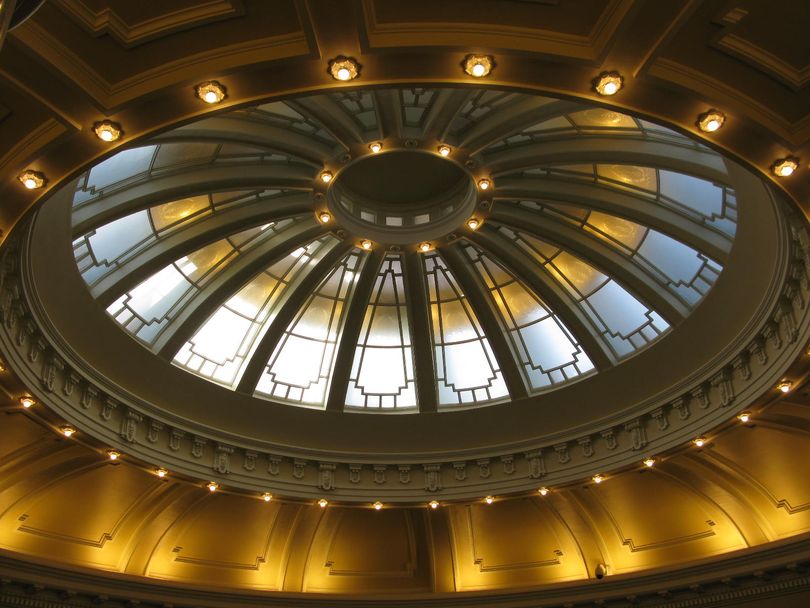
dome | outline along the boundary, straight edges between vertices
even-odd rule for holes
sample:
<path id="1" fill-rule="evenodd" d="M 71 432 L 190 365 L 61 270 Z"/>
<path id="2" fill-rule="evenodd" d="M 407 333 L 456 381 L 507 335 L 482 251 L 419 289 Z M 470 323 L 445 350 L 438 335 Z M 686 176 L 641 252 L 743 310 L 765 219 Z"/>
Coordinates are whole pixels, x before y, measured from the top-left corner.
<path id="1" fill-rule="evenodd" d="M 732 7 L 715 0 L 688 7 L 620 0 L 564 2 L 221 1 L 131 4 L 110 0 L 0 3 L 0 385 L 6 395 L 0 427 L 0 604 L 49 606 L 249 606 L 548 607 L 804 606 L 809 595 L 807 463 L 810 242 L 803 68 L 784 40 L 799 41 L 807 10 L 796 6 L 777 13 L 747 2 Z"/>

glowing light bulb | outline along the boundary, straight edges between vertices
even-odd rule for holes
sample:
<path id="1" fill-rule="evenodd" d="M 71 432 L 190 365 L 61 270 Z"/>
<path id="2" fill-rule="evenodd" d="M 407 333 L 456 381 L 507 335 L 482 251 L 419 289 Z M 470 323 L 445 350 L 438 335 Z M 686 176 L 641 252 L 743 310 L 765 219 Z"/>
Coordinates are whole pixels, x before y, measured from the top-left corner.
<path id="1" fill-rule="evenodd" d="M 45 182 L 45 178 L 43 174 L 39 172 L 30 170 L 27 170 L 18 176 L 18 180 L 22 183 L 25 188 L 31 190 L 41 188 Z"/>
<path id="2" fill-rule="evenodd" d="M 653 458 L 651 457 L 647 457 L 643 462 L 644 465 L 649 468 L 653 467 L 657 461 Z"/>
<path id="3" fill-rule="evenodd" d="M 751 416 L 750 412 L 745 411 L 747 412 L 741 412 L 737 417 L 738 420 L 743 423 L 747 423 L 751 420 Z"/>
<path id="4" fill-rule="evenodd" d="M 693 440 L 693 444 L 697 447 L 702 447 L 705 445 L 706 439 L 703 437 L 698 437 Z"/>
<path id="5" fill-rule="evenodd" d="M 440 506 L 438 501 L 436 500 L 432 500 L 428 503 L 430 507 L 430 508 L 435 510 L 436 509 Z"/>
<path id="6" fill-rule="evenodd" d="M 168 470 L 167 470 L 163 468 L 159 468 L 155 470 L 156 475 L 160 478 L 165 478 L 168 474 Z"/>
<path id="7" fill-rule="evenodd" d="M 335 79 L 341 81 L 347 81 L 356 78 L 359 74 L 361 66 L 357 61 L 352 58 L 343 56 L 338 56 L 330 61 L 327 70 L 330 75 Z"/>
<path id="8" fill-rule="evenodd" d="M 349 80 L 351 77 L 351 73 L 349 69 L 345 67 L 338 69 L 337 76 L 339 80 Z"/>
<path id="9" fill-rule="evenodd" d="M 72 427 L 65 425 L 60 427 L 60 431 L 64 436 L 69 438 L 75 434 L 76 430 Z"/>
<path id="10" fill-rule="evenodd" d="M 323 223 L 327 223 L 331 221 L 331 214 L 327 212 L 321 212 L 318 217 L 322 224 Z"/>
<path id="11" fill-rule="evenodd" d="M 451 152 L 451 148 L 446 145 L 443 145 L 439 146 L 438 151 L 440 155 L 445 157 L 449 156 Z"/>
<path id="12" fill-rule="evenodd" d="M 462 63 L 463 69 L 467 74 L 476 78 L 481 78 L 487 76 L 492 70 L 494 66 L 494 60 L 492 56 L 486 55 L 468 55 Z"/>
<path id="13" fill-rule="evenodd" d="M 369 240 L 362 240 L 361 245 L 362 249 L 366 250 L 370 250 L 372 249 L 373 243 Z"/>
<path id="14" fill-rule="evenodd" d="M 108 456 L 111 461 L 115 461 L 119 459 L 120 455 L 119 451 L 113 450 L 108 450 L 107 452 Z"/>
<path id="15" fill-rule="evenodd" d="M 538 493 L 542 496 L 546 496 L 549 492 L 549 489 L 546 487 L 542 487 L 538 489 Z"/>
<path id="16" fill-rule="evenodd" d="M 328 505 L 328 501 L 326 499 L 322 498 L 317 503 L 320 508 L 324 508 Z"/>
<path id="17" fill-rule="evenodd" d="M 698 118 L 698 127 L 705 132 L 714 132 L 720 129 L 723 125 L 725 121 L 725 114 L 713 109 L 701 114 Z"/>
<path id="18" fill-rule="evenodd" d="M 210 81 L 196 85 L 196 96 L 207 104 L 215 104 L 221 102 L 226 97 L 227 91 L 225 87 L 217 81 Z"/>
<path id="19" fill-rule="evenodd" d="M 374 509 L 379 511 L 380 510 L 383 508 L 383 503 L 379 501 L 377 501 L 373 503 L 373 507 Z"/>
<path id="20" fill-rule="evenodd" d="M 28 396 L 24 396 L 19 399 L 20 404 L 22 407 L 27 409 L 33 406 L 36 402 L 32 397 Z"/>
<path id="21" fill-rule="evenodd" d="M 481 190 L 486 190 L 490 188 L 491 184 L 490 180 L 488 179 L 483 179 L 479 180 L 478 185 Z"/>
<path id="22" fill-rule="evenodd" d="M 422 252 L 426 252 L 430 251 L 432 245 L 428 242 L 424 242 L 419 245 L 419 250 Z"/>
<path id="23" fill-rule="evenodd" d="M 793 174 L 799 167 L 798 159 L 790 157 L 777 160 L 772 167 L 772 170 L 775 175 L 779 177 L 787 177 Z"/>
<path id="24" fill-rule="evenodd" d="M 600 474 L 597 474 L 592 477 L 593 482 L 597 484 L 601 484 L 604 480 L 604 476 Z"/>
<path id="25" fill-rule="evenodd" d="M 271 501 L 273 497 L 271 493 L 266 492 L 262 495 L 262 499 L 266 502 L 270 502 Z"/>
<path id="26" fill-rule="evenodd" d="M 217 491 L 219 487 L 219 485 L 217 482 L 211 481 L 206 486 L 209 490 L 212 493 Z"/>
<path id="27" fill-rule="evenodd" d="M 471 218 L 467 221 L 467 225 L 470 230 L 477 230 L 477 229 L 480 225 L 480 220 L 479 220 L 475 218 Z"/>
<path id="28" fill-rule="evenodd" d="M 486 496 L 484 500 L 485 500 L 486 504 L 492 504 L 494 501 L 494 497 L 492 496 Z"/>
<path id="29" fill-rule="evenodd" d="M 374 142 L 369 145 L 369 149 L 373 154 L 379 153 L 382 149 L 382 144 L 379 142 Z"/>
<path id="30" fill-rule="evenodd" d="M 323 183 L 330 183 L 333 178 L 333 174 L 329 171 L 324 171 L 320 173 L 320 178 Z"/>
<path id="31" fill-rule="evenodd" d="M 95 124 L 93 130 L 98 138 L 106 142 L 112 142 L 117 140 L 121 137 L 122 133 L 120 124 L 106 120 Z"/>
<path id="32" fill-rule="evenodd" d="M 623 77 L 617 72 L 603 72 L 593 81 L 594 88 L 598 94 L 605 96 L 610 96 L 616 94 L 623 86 Z"/>
<path id="33" fill-rule="evenodd" d="M 776 386 L 776 389 L 783 393 L 789 393 L 792 387 L 792 383 L 788 381 L 784 381 L 780 383 Z"/>

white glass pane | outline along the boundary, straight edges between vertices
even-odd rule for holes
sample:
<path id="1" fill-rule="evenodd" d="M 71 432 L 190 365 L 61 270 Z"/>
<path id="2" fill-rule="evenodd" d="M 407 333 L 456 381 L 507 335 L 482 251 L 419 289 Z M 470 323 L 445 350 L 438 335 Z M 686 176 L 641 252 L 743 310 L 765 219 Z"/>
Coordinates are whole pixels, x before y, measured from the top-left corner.
<path id="1" fill-rule="evenodd" d="M 142 211 L 124 217 L 102 226 L 96 229 L 94 234 L 88 238 L 93 255 L 98 264 L 108 264 L 114 261 L 120 256 L 153 234 L 152 228 L 147 211 Z"/>
<path id="2" fill-rule="evenodd" d="M 91 169 L 88 180 L 88 187 L 99 189 L 143 172 L 149 169 L 156 146 L 147 146 L 119 152 Z"/>
<path id="3" fill-rule="evenodd" d="M 638 251 L 642 256 L 674 281 L 690 283 L 702 268 L 703 262 L 695 250 L 667 236 L 655 231 L 651 231 Z"/>
<path id="4" fill-rule="evenodd" d="M 649 321 L 646 315 L 648 309 L 614 281 L 611 281 L 591 296 L 587 300 L 594 308 L 611 332 L 626 338 Z"/>
<path id="5" fill-rule="evenodd" d="M 723 189 L 706 180 L 675 172 L 659 170 L 661 194 L 708 217 L 723 215 Z"/>

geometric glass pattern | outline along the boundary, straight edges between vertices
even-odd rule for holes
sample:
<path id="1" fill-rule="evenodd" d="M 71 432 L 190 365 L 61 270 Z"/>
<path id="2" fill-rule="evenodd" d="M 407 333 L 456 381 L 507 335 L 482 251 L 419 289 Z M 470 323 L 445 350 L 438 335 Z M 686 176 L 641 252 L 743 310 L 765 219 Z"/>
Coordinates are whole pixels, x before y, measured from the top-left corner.
<path id="1" fill-rule="evenodd" d="M 436 376 L 438 391 L 439 405 L 479 404 L 496 401 L 509 396 L 503 376 L 489 342 L 474 311 L 442 257 L 436 252 L 422 256 L 427 280 Z"/>
<path id="2" fill-rule="evenodd" d="M 534 392 L 572 380 L 593 371 L 593 364 L 569 331 L 557 316 L 551 313 L 547 306 L 492 257 L 475 246 L 465 243 L 463 248 L 481 277 L 492 299 L 501 322 L 511 341 L 512 347 L 520 362 L 526 378 Z"/>
<path id="3" fill-rule="evenodd" d="M 256 388 L 256 393 L 283 401 L 310 406 L 324 406 L 329 382 L 334 368 L 336 347 L 342 333 L 347 305 L 352 293 L 356 276 L 360 271 L 363 259 L 358 251 L 351 251 L 337 264 L 319 286 L 308 298 L 284 333 L 264 369 Z"/>
<path id="4" fill-rule="evenodd" d="M 384 259 L 377 275 L 374 287 L 365 314 L 354 356 L 346 399 L 346 406 L 387 409 L 416 407 L 416 395 L 412 343 L 404 290 L 403 263 L 400 255 L 388 254 Z"/>

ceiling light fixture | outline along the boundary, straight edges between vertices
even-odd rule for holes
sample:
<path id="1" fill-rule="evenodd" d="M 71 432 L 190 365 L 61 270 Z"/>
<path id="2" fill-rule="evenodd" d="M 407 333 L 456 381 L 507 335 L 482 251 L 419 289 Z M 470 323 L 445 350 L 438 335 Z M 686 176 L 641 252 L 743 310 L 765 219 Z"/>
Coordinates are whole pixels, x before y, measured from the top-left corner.
<path id="1" fill-rule="evenodd" d="M 538 493 L 542 496 L 546 496 L 549 492 L 549 489 L 546 487 L 542 487 L 538 489 Z"/>
<path id="2" fill-rule="evenodd" d="M 482 78 L 490 74 L 495 65 L 493 57 L 488 55 L 475 55 L 471 54 L 466 56 L 462 64 L 465 73 L 476 78 Z"/>
<path id="3" fill-rule="evenodd" d="M 606 96 L 611 96 L 619 92 L 623 88 L 624 82 L 624 78 L 617 72 L 613 71 L 611 72 L 603 72 L 593 80 L 593 85 L 594 89 L 599 95 Z"/>
<path id="4" fill-rule="evenodd" d="M 449 156 L 452 150 L 450 146 L 444 145 L 440 145 L 438 148 L 438 152 L 441 156 L 445 157 Z"/>
<path id="5" fill-rule="evenodd" d="M 361 242 L 361 248 L 365 250 L 371 250 L 373 245 L 371 241 L 366 239 Z"/>
<path id="6" fill-rule="evenodd" d="M 485 178 L 478 181 L 478 185 L 481 190 L 485 190 L 489 189 L 491 185 L 491 181 Z"/>
<path id="7" fill-rule="evenodd" d="M 46 179 L 43 173 L 31 170 L 27 170 L 18 176 L 18 181 L 23 184 L 26 189 L 32 190 L 41 188 L 44 186 Z"/>
<path id="8" fill-rule="evenodd" d="M 720 129 L 723 125 L 725 121 L 725 115 L 721 112 L 715 109 L 711 109 L 699 115 L 697 123 L 700 130 L 704 132 L 714 132 Z"/>
<path id="9" fill-rule="evenodd" d="M 332 181 L 333 177 L 333 173 L 327 170 L 325 170 L 321 172 L 319 176 L 320 180 L 324 183 L 328 183 Z"/>
<path id="10" fill-rule="evenodd" d="M 195 89 L 196 96 L 207 104 L 216 104 L 222 102 L 227 95 L 227 88 L 216 80 L 211 80 L 197 85 Z"/>
<path id="11" fill-rule="evenodd" d="M 374 142 L 369 145 L 369 149 L 373 154 L 379 153 L 382 149 L 382 144 L 379 142 Z"/>
<path id="12" fill-rule="evenodd" d="M 104 142 L 113 142 L 121 138 L 123 132 L 119 123 L 114 122 L 107 120 L 95 123 L 93 130 L 96 136 Z"/>
<path id="13" fill-rule="evenodd" d="M 428 242 L 424 242 L 418 245 L 418 247 L 420 251 L 424 253 L 430 251 L 431 249 L 431 244 Z"/>
<path id="14" fill-rule="evenodd" d="M 165 478 L 168 474 L 168 470 L 164 468 L 157 468 L 155 471 L 156 475 L 160 478 Z"/>
<path id="15" fill-rule="evenodd" d="M 493 503 L 494 501 L 494 497 L 490 495 L 488 496 L 486 496 L 484 500 L 488 505 Z"/>
<path id="16" fill-rule="evenodd" d="M 475 218 L 471 218 L 467 220 L 466 224 L 469 229 L 474 231 L 478 229 L 479 228 L 481 223 L 479 219 Z"/>
<path id="17" fill-rule="evenodd" d="M 331 221 L 331 214 L 327 212 L 323 212 L 319 213 L 318 218 L 320 222 L 325 224 Z"/>
<path id="18" fill-rule="evenodd" d="M 107 451 L 108 456 L 111 461 L 115 461 L 119 459 L 121 454 L 117 451 L 112 449 Z"/>
<path id="19" fill-rule="evenodd" d="M 751 413 L 747 411 L 744 411 L 737 415 L 737 419 L 741 422 L 743 423 L 747 423 L 750 421 L 751 417 Z"/>
<path id="20" fill-rule="evenodd" d="M 328 505 L 328 501 L 324 498 L 320 498 L 317 504 L 320 508 L 324 508 Z"/>
<path id="21" fill-rule="evenodd" d="M 440 505 L 440 503 L 436 500 L 432 500 L 428 503 L 430 507 L 430 508 L 434 510 L 437 509 Z"/>
<path id="22" fill-rule="evenodd" d="M 270 502 L 271 501 L 273 497 L 271 493 L 267 492 L 266 492 L 262 495 L 262 499 L 266 502 Z"/>
<path id="23" fill-rule="evenodd" d="M 643 464 L 648 468 L 652 468 L 656 463 L 656 459 L 652 457 L 647 457 L 647 458 L 643 460 Z"/>
<path id="24" fill-rule="evenodd" d="M 358 77 L 361 69 L 361 66 L 355 59 L 340 55 L 329 61 L 327 71 L 335 80 L 344 81 L 352 80 Z"/>
<path id="25" fill-rule="evenodd" d="M 779 177 L 787 177 L 793 174 L 799 167 L 799 159 L 794 157 L 787 157 L 782 159 L 778 159 L 773 165 L 771 169 L 774 174 Z"/>
<path id="26" fill-rule="evenodd" d="M 706 444 L 706 439 L 703 437 L 697 437 L 691 442 L 697 447 L 702 447 Z"/>
<path id="27" fill-rule="evenodd" d="M 23 408 L 27 409 L 31 407 L 37 403 L 31 396 L 24 396 L 19 399 L 20 404 Z"/>
<path id="28" fill-rule="evenodd" d="M 599 484 L 603 482 L 605 478 L 602 474 L 597 474 L 592 477 L 593 482 L 597 484 Z"/>
<path id="29" fill-rule="evenodd" d="M 776 389 L 783 393 L 789 393 L 792 387 L 792 383 L 789 381 L 783 381 L 778 384 L 777 383 Z"/>
<path id="30" fill-rule="evenodd" d="M 211 481 L 206 486 L 211 493 L 216 492 L 219 488 L 219 484 L 215 481 Z"/>
<path id="31" fill-rule="evenodd" d="M 75 434 L 76 433 L 76 429 L 68 425 L 62 425 L 64 426 L 60 426 L 60 431 L 65 437 L 69 438 Z"/>
<path id="32" fill-rule="evenodd" d="M 383 503 L 379 501 L 375 501 L 373 504 L 373 508 L 378 511 L 382 509 L 383 507 Z"/>

